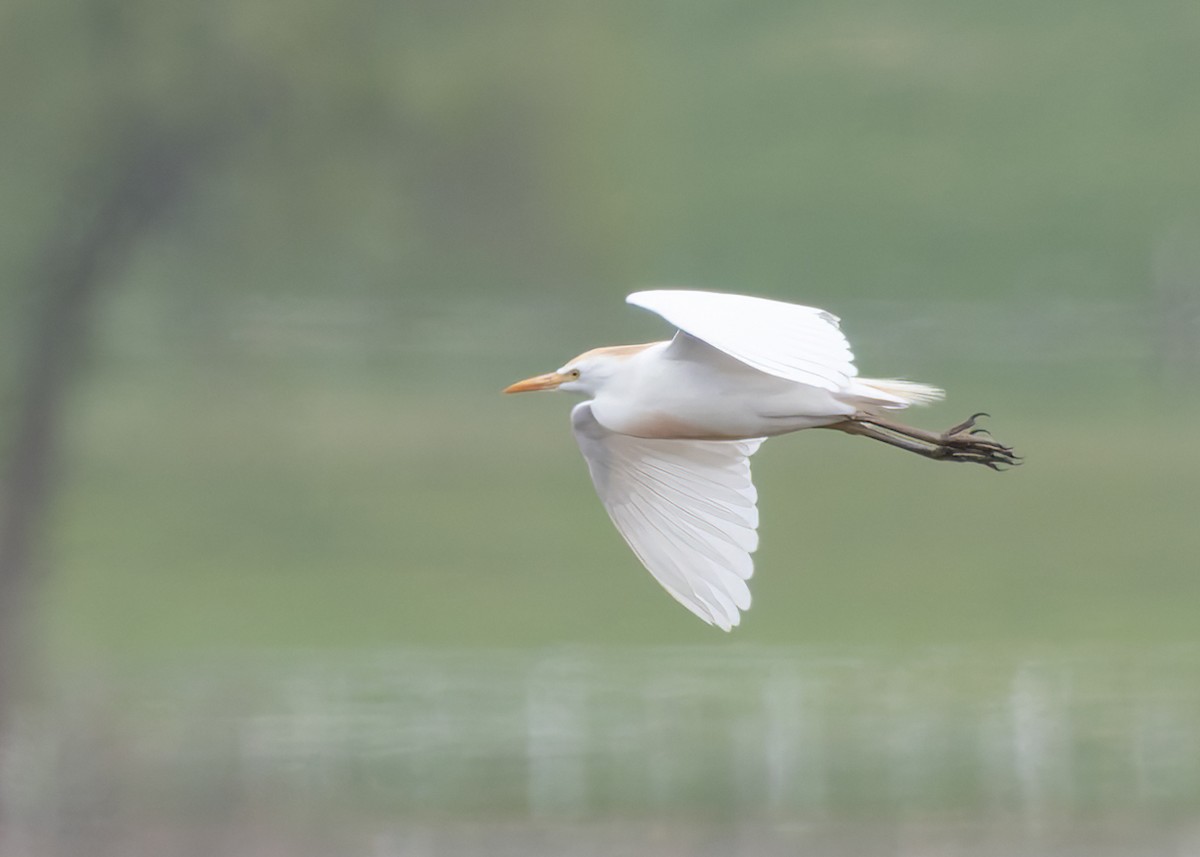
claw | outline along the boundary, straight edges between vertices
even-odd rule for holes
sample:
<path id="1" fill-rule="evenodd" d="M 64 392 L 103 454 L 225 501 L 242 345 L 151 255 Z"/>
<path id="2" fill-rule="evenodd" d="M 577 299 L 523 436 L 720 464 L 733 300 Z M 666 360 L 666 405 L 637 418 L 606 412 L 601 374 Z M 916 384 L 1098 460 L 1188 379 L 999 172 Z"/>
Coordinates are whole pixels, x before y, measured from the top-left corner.
<path id="1" fill-rule="evenodd" d="M 1001 471 L 1010 467 L 1019 466 L 1023 460 L 1014 454 L 1012 449 L 990 438 L 980 438 L 979 434 L 987 434 L 984 430 L 978 429 L 965 434 L 961 433 L 947 437 L 944 445 L 939 448 L 938 458 L 963 463 L 967 462 L 983 464 L 993 470 Z"/>
<path id="2" fill-rule="evenodd" d="M 977 421 L 981 417 L 991 417 L 985 412 L 977 412 L 969 417 L 958 425 L 954 426 L 943 433 L 943 437 L 949 437 L 963 433 L 974 427 Z"/>

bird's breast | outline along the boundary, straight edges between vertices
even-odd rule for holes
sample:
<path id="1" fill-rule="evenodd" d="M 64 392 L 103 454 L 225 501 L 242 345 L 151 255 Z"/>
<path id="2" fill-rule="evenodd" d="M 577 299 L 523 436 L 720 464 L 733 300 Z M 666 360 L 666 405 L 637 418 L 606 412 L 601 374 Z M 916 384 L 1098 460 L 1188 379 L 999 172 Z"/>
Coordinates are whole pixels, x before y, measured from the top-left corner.
<path id="1" fill-rule="evenodd" d="M 619 431 L 624 434 L 644 438 L 701 440 L 736 440 L 745 438 L 750 435 L 739 433 L 731 433 L 710 423 L 706 424 L 685 419 L 678 415 L 662 411 L 651 410 L 637 415 L 632 415 L 621 423 L 623 427 Z"/>
<path id="2" fill-rule="evenodd" d="M 852 409 L 834 400 L 827 391 L 751 371 L 739 374 L 661 373 L 651 379 L 638 378 L 636 383 L 616 385 L 599 393 L 593 402 L 592 408 L 595 419 L 611 431 L 642 438 L 701 440 L 737 440 L 776 435 L 835 422 Z"/>
<path id="3" fill-rule="evenodd" d="M 654 396 L 599 396 L 592 404 L 595 419 L 611 431 L 642 438 L 701 440 L 738 440 L 762 436 L 769 433 L 767 423 L 755 410 L 751 403 L 734 396 L 693 396 L 661 391 Z"/>

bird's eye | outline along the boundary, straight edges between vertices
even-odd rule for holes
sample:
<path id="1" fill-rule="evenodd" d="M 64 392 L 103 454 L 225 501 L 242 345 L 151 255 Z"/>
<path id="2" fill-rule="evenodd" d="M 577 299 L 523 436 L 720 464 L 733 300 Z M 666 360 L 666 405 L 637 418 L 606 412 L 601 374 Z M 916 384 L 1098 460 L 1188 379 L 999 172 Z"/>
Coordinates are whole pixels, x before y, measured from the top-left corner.
<path id="1" fill-rule="evenodd" d="M 578 379 L 580 376 L 580 369 L 571 369 L 567 374 L 569 378 L 574 379 Z"/>

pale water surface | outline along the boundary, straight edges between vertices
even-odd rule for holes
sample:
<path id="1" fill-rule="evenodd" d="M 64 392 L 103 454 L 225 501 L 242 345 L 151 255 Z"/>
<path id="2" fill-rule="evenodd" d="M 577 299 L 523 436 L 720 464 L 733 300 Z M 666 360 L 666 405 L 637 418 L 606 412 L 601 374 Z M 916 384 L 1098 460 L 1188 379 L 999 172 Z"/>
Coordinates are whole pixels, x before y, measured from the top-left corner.
<path id="1" fill-rule="evenodd" d="M 730 646 L 637 649 L 418 650 L 218 657 L 70 680 L 61 694 L 24 708 L 3 773 L 11 801 L 9 841 L 69 853 L 139 853 L 152 841 L 224 836 L 231 853 L 267 852 L 306 831 L 287 853 L 324 853 L 348 846 L 352 853 L 662 853 L 654 843 L 671 842 L 670 853 L 792 853 L 801 846 L 827 853 L 941 853 L 955 853 L 973 843 L 974 853 L 1195 853 L 1200 846 L 1200 649 L 1185 647 L 1012 651 L 955 648 L 894 651 Z"/>

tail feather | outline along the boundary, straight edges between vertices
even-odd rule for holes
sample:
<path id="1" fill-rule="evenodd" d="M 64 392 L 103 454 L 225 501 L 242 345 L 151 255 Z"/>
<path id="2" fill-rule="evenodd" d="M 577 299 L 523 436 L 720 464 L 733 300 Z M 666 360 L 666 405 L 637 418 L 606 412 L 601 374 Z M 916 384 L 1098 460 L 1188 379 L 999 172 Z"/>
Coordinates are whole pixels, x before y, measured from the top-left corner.
<path id="1" fill-rule="evenodd" d="M 849 393 L 865 407 L 878 407 L 888 409 L 902 409 L 914 405 L 923 405 L 942 400 L 945 394 L 944 390 L 930 385 L 896 379 L 877 379 L 855 378 Z"/>

